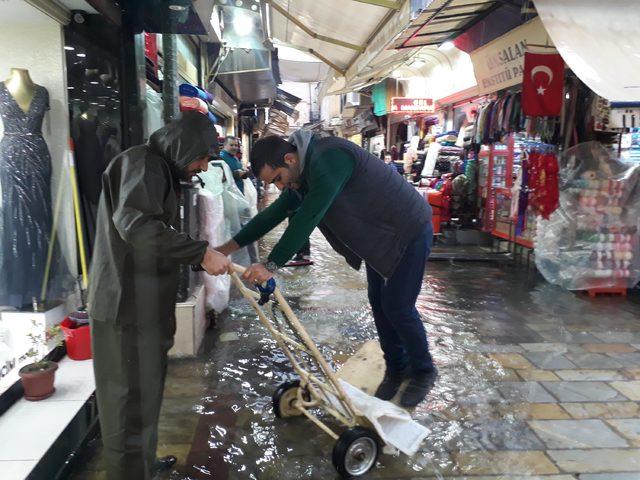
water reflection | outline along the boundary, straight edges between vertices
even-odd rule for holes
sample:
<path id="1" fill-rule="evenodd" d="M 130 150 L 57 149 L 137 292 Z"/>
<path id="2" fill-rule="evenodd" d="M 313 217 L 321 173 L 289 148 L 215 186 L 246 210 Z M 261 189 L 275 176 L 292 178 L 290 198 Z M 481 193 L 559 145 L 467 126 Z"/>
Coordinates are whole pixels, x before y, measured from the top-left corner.
<path id="1" fill-rule="evenodd" d="M 637 326 L 640 304 L 637 296 L 625 301 L 616 299 L 592 300 L 562 291 L 515 268 L 476 263 L 434 263 L 429 265 L 417 306 L 426 323 L 433 355 L 442 375 L 427 400 L 412 412 L 415 419 L 430 428 L 432 433 L 414 458 L 384 455 L 366 478 L 441 478 L 467 475 L 496 475 L 500 478 L 558 472 L 546 453 L 547 447 L 530 427 L 526 420 L 572 418 L 540 383 L 556 373 L 548 365 L 534 366 L 535 354 L 562 346 L 559 355 L 579 352 L 583 344 L 607 341 L 640 344 Z M 289 361 L 257 319 L 249 304 L 235 294 L 228 312 L 223 315 L 210 335 L 215 339 L 207 354 L 196 360 L 172 362 L 166 384 L 171 391 L 162 413 L 159 454 L 185 452 L 178 467 L 164 479 L 337 479 L 330 459 L 334 441 L 303 417 L 277 419 L 273 413 L 271 396 L 278 384 L 293 377 Z M 334 370 L 339 368 L 365 342 L 376 337 L 368 305 L 364 272 L 353 272 L 317 233 L 312 238 L 313 267 L 285 270 L 279 278 L 286 297 Z M 268 237 L 260 248 L 270 250 L 281 229 Z M 230 339 L 222 342 L 221 335 L 235 333 Z M 199 392 L 194 399 L 185 392 Z"/>

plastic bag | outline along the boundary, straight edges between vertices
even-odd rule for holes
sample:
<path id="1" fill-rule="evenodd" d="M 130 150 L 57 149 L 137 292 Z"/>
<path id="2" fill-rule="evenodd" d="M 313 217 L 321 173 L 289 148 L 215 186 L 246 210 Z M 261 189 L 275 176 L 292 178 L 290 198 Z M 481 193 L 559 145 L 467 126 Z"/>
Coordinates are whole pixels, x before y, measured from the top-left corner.
<path id="1" fill-rule="evenodd" d="M 639 165 L 629 165 L 618 160 L 598 142 L 587 142 L 571 148 L 559 155 L 560 171 L 560 207 L 546 220 L 538 219 L 536 246 L 536 265 L 546 280 L 570 290 L 584 290 L 594 288 L 633 288 L 640 279 L 640 257 L 638 233 L 640 206 Z"/>
<path id="2" fill-rule="evenodd" d="M 419 448 L 430 432 L 427 428 L 412 419 L 410 413 L 388 401 L 384 401 L 369 395 L 345 381 L 339 378 L 340 384 L 356 410 L 370 421 L 378 434 L 385 444 L 385 450 L 390 453 L 388 446 L 396 449 L 409 456 L 415 455 Z M 334 406 L 340 410 L 340 404 L 336 402 Z"/>
<path id="3" fill-rule="evenodd" d="M 253 217 L 249 203 L 245 197 L 240 191 L 233 180 L 233 175 L 228 165 L 223 161 L 213 161 L 207 172 L 199 174 L 205 185 L 204 188 L 214 194 L 219 193 L 222 197 L 224 209 L 225 231 L 224 237 L 222 243 L 229 240 L 239 232 L 243 225 L 249 222 Z M 248 248 L 244 247 L 231 255 L 232 261 L 240 265 L 248 266 L 252 263 Z"/>
<path id="4" fill-rule="evenodd" d="M 208 241 L 211 246 L 216 246 L 224 243 L 225 233 L 224 207 L 221 193 L 216 195 L 205 189 L 200 189 L 198 193 L 198 206 L 200 229 L 200 239 Z M 213 309 L 217 314 L 223 311 L 228 307 L 230 288 L 230 277 L 226 275 L 218 276 L 212 276 L 202 272 L 202 280 L 205 287 L 206 297 L 206 306 L 208 311 Z"/>

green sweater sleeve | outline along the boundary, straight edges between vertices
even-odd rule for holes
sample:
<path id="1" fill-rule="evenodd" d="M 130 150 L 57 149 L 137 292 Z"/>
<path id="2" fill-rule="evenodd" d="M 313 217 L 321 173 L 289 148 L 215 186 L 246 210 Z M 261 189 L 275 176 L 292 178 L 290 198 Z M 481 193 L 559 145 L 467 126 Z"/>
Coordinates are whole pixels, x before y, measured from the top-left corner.
<path id="1" fill-rule="evenodd" d="M 276 245 L 269 256 L 269 260 L 280 266 L 284 265 L 302 246 L 322 219 L 353 173 L 356 161 L 348 154 L 340 150 L 331 150 L 326 152 L 311 165 L 307 177 L 308 192 L 304 197 L 297 212 L 290 220 L 287 228 L 280 240 Z"/>
<path id="2" fill-rule="evenodd" d="M 288 212 L 298 207 L 300 201 L 294 193 L 286 189 L 271 205 L 258 214 L 243 228 L 237 233 L 233 239 L 241 248 L 259 239 L 278 225 L 287 217 Z"/>

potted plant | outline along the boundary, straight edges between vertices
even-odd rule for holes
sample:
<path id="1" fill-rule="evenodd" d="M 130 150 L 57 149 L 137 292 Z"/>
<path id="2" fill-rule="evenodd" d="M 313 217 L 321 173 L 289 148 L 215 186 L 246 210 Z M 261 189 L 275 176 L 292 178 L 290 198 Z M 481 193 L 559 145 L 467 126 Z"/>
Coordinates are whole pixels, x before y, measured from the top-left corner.
<path id="1" fill-rule="evenodd" d="M 58 367 L 57 363 L 47 359 L 43 356 L 42 358 L 21 368 L 19 371 L 24 390 L 24 395 L 27 400 L 34 401 L 42 400 L 51 396 L 55 390 L 54 384 L 55 376 L 55 372 Z M 37 334 L 33 333 L 28 334 L 32 346 L 26 354 L 28 357 L 37 358 L 41 356 L 43 352 L 46 352 L 49 341 L 53 339 L 59 339 L 61 328 L 57 325 L 44 330 L 46 332 Z M 38 328 L 38 323 L 33 321 L 34 326 Z"/>

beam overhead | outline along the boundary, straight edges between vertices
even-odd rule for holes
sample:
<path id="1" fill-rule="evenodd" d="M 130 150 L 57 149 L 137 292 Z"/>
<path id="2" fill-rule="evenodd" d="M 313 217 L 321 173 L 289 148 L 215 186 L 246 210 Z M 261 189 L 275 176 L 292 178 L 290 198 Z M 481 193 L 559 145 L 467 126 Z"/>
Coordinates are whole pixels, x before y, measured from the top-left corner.
<path id="1" fill-rule="evenodd" d="M 362 3 L 378 6 L 394 10 L 399 10 L 400 6 L 400 2 L 393 0 L 352 0 Z"/>

